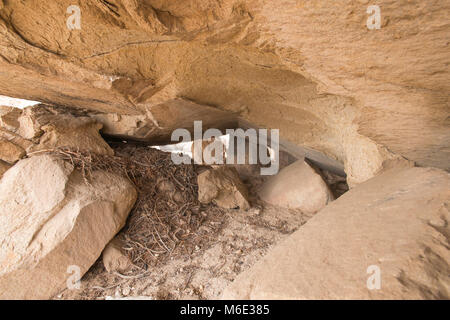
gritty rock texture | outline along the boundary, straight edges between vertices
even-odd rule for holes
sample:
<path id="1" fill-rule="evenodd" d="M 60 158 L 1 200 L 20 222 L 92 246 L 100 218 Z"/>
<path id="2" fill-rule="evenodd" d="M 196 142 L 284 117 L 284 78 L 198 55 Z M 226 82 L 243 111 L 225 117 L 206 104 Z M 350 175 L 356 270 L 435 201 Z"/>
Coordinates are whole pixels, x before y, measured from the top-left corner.
<path id="1" fill-rule="evenodd" d="M 0 161 L 0 179 L 1 179 L 3 175 L 11 166 L 11 165 L 1 160 Z"/>
<path id="2" fill-rule="evenodd" d="M 76 150 L 93 152 L 99 154 L 114 155 L 113 151 L 100 135 L 99 131 L 103 126 L 91 118 L 85 117 L 76 118 L 71 116 L 61 116 L 60 118 L 40 128 L 45 133 L 40 137 L 39 144 L 29 149 L 32 152 L 51 149 L 59 147 L 67 147 Z"/>
<path id="3" fill-rule="evenodd" d="M 0 127 L 2 127 L 10 131 L 15 132 L 19 129 L 20 124 L 18 120 L 21 115 L 22 111 L 21 110 L 17 108 L 0 106 Z"/>
<path id="4" fill-rule="evenodd" d="M 13 164 L 23 157 L 24 157 L 26 153 L 24 149 L 23 149 L 19 146 L 5 139 L 0 137 L 0 160 L 2 160 L 8 163 Z"/>
<path id="5" fill-rule="evenodd" d="M 103 264 L 105 268 L 108 272 L 123 272 L 130 268 L 132 264 L 131 260 L 128 257 L 126 253 L 123 249 L 124 245 L 119 239 L 115 238 L 108 244 L 102 254 L 102 258 Z"/>
<path id="6" fill-rule="evenodd" d="M 304 160 L 299 160 L 283 169 L 276 175 L 271 177 L 264 184 L 259 192 L 260 198 L 270 204 L 292 209 L 298 209 L 306 213 L 316 213 L 333 200 L 333 196 L 327 185 L 320 175 L 313 170 Z"/>
<path id="7" fill-rule="evenodd" d="M 147 0 L 138 2 L 126 0 L 83 2 L 79 4 L 81 12 L 81 29 L 67 29 L 67 8 L 74 3 L 69 0 L 46 2 L 31 0 L 26 2 L 4 1 L 0 13 L 0 94 L 45 102 L 127 115 L 142 115 L 153 124 L 164 112 L 166 102 L 181 97 L 191 102 L 230 112 L 258 126 L 280 129 L 281 137 L 295 144 L 313 149 L 344 164 L 350 185 L 356 185 L 380 173 L 386 160 L 405 158 L 420 165 L 449 169 L 450 140 L 449 125 L 449 67 L 448 36 L 450 25 L 446 14 L 450 9 L 448 1 L 376 0 L 381 10 L 381 29 L 368 31 L 367 25 L 369 1 L 247 0 Z M 168 139 L 164 129 L 161 138 Z"/>
<path id="8" fill-rule="evenodd" d="M 235 168 L 220 166 L 206 170 L 198 175 L 198 187 L 199 201 L 203 203 L 213 203 L 220 207 L 229 209 L 238 208 L 245 210 L 249 209 L 250 205 L 248 201 L 248 191 L 246 187 L 240 179 L 238 173 Z"/>
<path id="9" fill-rule="evenodd" d="M 6 151 L 8 147 L 10 160 L 3 159 L 9 162 L 16 161 L 27 153 L 32 154 L 37 151 L 52 149 L 60 147 L 67 147 L 75 150 L 86 151 L 101 154 L 113 155 L 113 151 L 107 144 L 99 134 L 99 130 L 104 126 L 95 120 L 95 118 L 84 115 L 82 111 L 55 106 L 51 106 L 43 104 L 39 104 L 22 110 L 15 108 L 10 108 L 9 112 L 4 112 L 4 116 L 12 116 L 5 119 L 10 121 L 0 121 L 0 141 L 3 141 L 3 155 Z M 14 155 L 10 154 L 15 150 Z"/>
<path id="10" fill-rule="evenodd" d="M 88 185 L 82 175 L 69 163 L 44 155 L 22 160 L 6 172 L 0 182 L 0 299 L 48 299 L 66 287 L 66 280 L 73 275 L 72 266 L 79 267 L 81 277 L 98 258 L 106 245 L 124 225 L 127 217 L 136 199 L 136 191 L 133 186 L 126 178 L 101 171 L 95 171 Z"/>
<path id="11" fill-rule="evenodd" d="M 320 211 L 301 228 L 269 252 L 266 257 L 236 279 L 225 291 L 223 299 L 449 299 L 450 283 L 449 219 L 450 177 L 448 173 L 440 170 L 427 168 L 408 168 L 390 170 L 354 188 Z M 380 269 L 381 288 L 372 290 L 368 289 L 367 283 L 373 284 L 373 265 Z"/>

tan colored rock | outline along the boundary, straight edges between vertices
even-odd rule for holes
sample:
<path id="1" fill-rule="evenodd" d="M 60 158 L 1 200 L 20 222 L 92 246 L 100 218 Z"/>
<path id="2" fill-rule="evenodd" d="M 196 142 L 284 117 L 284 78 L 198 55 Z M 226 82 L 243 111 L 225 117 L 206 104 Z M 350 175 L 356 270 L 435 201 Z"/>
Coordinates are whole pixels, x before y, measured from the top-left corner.
<path id="1" fill-rule="evenodd" d="M 0 161 L 0 179 L 1 179 L 3 175 L 11 166 L 11 165 L 1 160 Z"/>
<path id="2" fill-rule="evenodd" d="M 8 113 L 13 109 L 15 108 L 8 106 L 0 105 L 0 116 L 1 116 Z"/>
<path id="3" fill-rule="evenodd" d="M 44 133 L 40 138 L 38 145 L 32 147 L 30 150 L 32 152 L 60 147 L 69 147 L 67 148 L 83 151 L 87 151 L 99 154 L 114 155 L 113 151 L 100 135 L 99 131 L 103 126 L 94 120 L 87 117 L 75 117 L 66 115 L 62 115 L 50 123 L 41 127 L 41 128 Z"/>
<path id="4" fill-rule="evenodd" d="M 30 153 L 42 150 L 63 147 L 102 154 L 112 155 L 113 151 L 107 144 L 100 135 L 99 131 L 103 126 L 95 120 L 85 116 L 83 112 L 68 108 L 41 104 L 25 108 L 18 118 L 20 125 L 16 131 L 9 131 L 4 128 L 0 128 L 0 139 L 6 140 Z"/>
<path id="5" fill-rule="evenodd" d="M 194 121 L 202 120 L 202 126 L 204 131 L 210 128 L 224 129 L 229 128 L 233 128 L 237 126 L 237 119 L 235 115 L 211 107 L 206 105 L 194 103 L 188 100 L 179 98 L 175 99 L 170 99 L 154 104 L 149 103 L 149 107 L 145 109 L 145 114 L 135 115 L 125 115 L 114 113 L 100 113 L 88 112 L 87 115 L 103 125 L 102 132 L 103 134 L 124 139 L 129 139 L 141 141 L 150 141 L 155 144 L 160 144 L 173 143 L 171 137 L 174 130 L 181 128 L 186 129 L 192 133 L 194 129 Z"/>
<path id="6" fill-rule="evenodd" d="M 183 195 L 176 187 L 174 183 L 167 179 L 162 177 L 158 177 L 160 178 L 157 178 L 156 187 L 159 193 L 163 193 L 166 194 L 166 197 L 171 199 L 179 203 L 182 203 L 186 201 L 183 196 Z"/>
<path id="7" fill-rule="evenodd" d="M 292 209 L 298 209 L 306 213 L 316 213 L 334 199 L 332 194 L 327 185 L 320 175 L 303 160 L 299 160 L 284 168 L 276 175 L 269 178 L 258 192 L 261 199 L 271 204 Z"/>
<path id="8" fill-rule="evenodd" d="M 26 155 L 26 154 L 25 150 L 13 143 L 3 138 L 0 138 L 0 160 L 2 160 L 11 164 L 13 164 L 20 159 Z"/>
<path id="9" fill-rule="evenodd" d="M 430 168 L 405 168 L 388 171 L 354 188 L 323 209 L 296 232 L 269 252 L 266 257 L 236 279 L 224 292 L 223 299 L 449 299 L 450 286 L 449 267 L 450 256 L 449 245 L 449 224 L 450 176 L 447 172 Z M 381 280 L 381 286 L 377 289 L 377 274 Z"/>
<path id="10" fill-rule="evenodd" d="M 43 155 L 22 160 L 4 174 L 0 184 L 0 299 L 49 299 L 67 286 L 67 282 L 74 283 L 74 271 L 79 270 L 81 277 L 98 258 L 107 244 L 124 225 L 129 212 L 134 204 L 137 194 L 133 186 L 127 179 L 117 175 L 98 171 L 94 171 L 89 185 L 85 182 L 81 173 L 73 169 L 72 165 L 47 155 Z"/>
<path id="11" fill-rule="evenodd" d="M 153 117 L 160 140 L 167 140 L 171 132 L 165 128 L 184 119 L 185 111 L 176 117 L 177 106 L 168 107 L 165 103 L 180 97 L 187 101 L 237 115 L 258 126 L 280 129 L 280 136 L 286 141 L 323 155 L 344 166 L 351 185 L 357 185 L 380 173 L 385 160 L 397 154 L 420 165 L 449 169 L 448 93 L 450 88 L 448 61 L 448 18 L 441 13 L 450 9 L 447 1 L 379 0 L 376 4 L 381 8 L 381 29 L 371 30 L 367 28 L 369 1 L 321 1 L 287 0 L 281 5 L 275 0 L 217 0 L 121 1 L 112 6 L 103 0 L 83 4 L 82 30 L 65 29 L 67 2 L 54 1 L 43 7 L 40 0 L 5 1 L 0 12 L 0 92 L 6 95 L 105 112 Z M 195 115 L 196 120 L 207 119 L 206 115 Z"/>
<path id="12" fill-rule="evenodd" d="M 115 113 L 93 113 L 89 116 L 94 119 L 99 123 L 103 124 L 102 130 L 101 130 L 103 134 L 114 136 L 126 139 L 130 139 L 141 140 L 146 138 L 154 126 L 151 120 L 144 115 L 122 115 Z"/>
<path id="13" fill-rule="evenodd" d="M 246 186 L 242 183 L 236 170 L 233 168 L 222 166 L 218 166 L 214 168 L 208 169 L 198 175 L 199 201 L 203 203 L 213 203 L 220 207 L 231 209 L 240 207 L 239 208 L 247 211 L 250 207 L 248 200 L 248 192 Z"/>
<path id="14" fill-rule="evenodd" d="M 108 272 L 124 272 L 133 265 L 131 261 L 126 254 L 123 249 L 124 244 L 118 239 L 114 238 L 106 247 L 102 254 L 103 265 Z"/>
<path id="15" fill-rule="evenodd" d="M 228 128 L 233 128 L 237 126 L 237 120 L 236 115 L 210 106 L 206 104 L 196 103 L 186 99 L 176 98 L 178 99 L 170 99 L 162 103 L 150 106 L 146 111 L 148 118 L 153 120 L 155 128 L 148 136 L 148 140 L 161 143 L 174 143 L 171 139 L 172 134 L 175 129 L 184 128 L 192 133 L 194 130 L 194 121 L 202 121 L 202 129 L 205 131 L 210 128 L 222 130 Z M 198 139 L 192 134 L 191 139 Z"/>
<path id="16" fill-rule="evenodd" d="M 22 110 L 17 108 L 11 107 L 0 106 L 0 127 L 10 131 L 15 132 L 19 129 L 20 125 L 18 118 L 21 116 Z"/>
<path id="17" fill-rule="evenodd" d="M 20 147 L 25 150 L 27 150 L 32 146 L 35 144 L 32 141 L 25 139 L 16 133 L 14 132 L 9 131 L 1 127 L 0 128 L 0 139 L 6 140 Z"/>
<path id="18" fill-rule="evenodd" d="M 51 112 L 48 106 L 43 104 L 39 104 L 34 106 L 25 108 L 22 113 L 18 120 L 20 124 L 20 127 L 17 133 L 24 138 L 30 140 L 41 136 L 43 133 L 42 127 L 47 124 L 56 120 L 56 112 Z"/>

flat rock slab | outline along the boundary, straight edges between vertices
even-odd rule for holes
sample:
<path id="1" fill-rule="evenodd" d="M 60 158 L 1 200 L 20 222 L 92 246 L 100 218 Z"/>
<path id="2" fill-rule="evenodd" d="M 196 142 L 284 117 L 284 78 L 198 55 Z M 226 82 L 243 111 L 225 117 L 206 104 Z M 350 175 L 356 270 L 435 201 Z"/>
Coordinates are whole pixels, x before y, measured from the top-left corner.
<path id="1" fill-rule="evenodd" d="M 268 253 L 266 257 L 249 270 L 241 274 L 223 293 L 223 299 L 449 299 L 450 286 L 449 215 L 448 204 L 450 197 L 450 176 L 447 172 L 430 168 L 410 168 L 389 171 L 354 188 L 319 212 L 300 229 Z M 378 290 L 376 276 L 380 276 L 380 286 Z"/>

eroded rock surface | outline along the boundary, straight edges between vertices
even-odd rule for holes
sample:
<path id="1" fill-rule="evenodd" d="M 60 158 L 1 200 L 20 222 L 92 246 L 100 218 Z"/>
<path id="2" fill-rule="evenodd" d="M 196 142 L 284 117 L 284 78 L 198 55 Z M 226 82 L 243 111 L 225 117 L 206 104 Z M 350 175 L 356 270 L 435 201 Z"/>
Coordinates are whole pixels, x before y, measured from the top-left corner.
<path id="1" fill-rule="evenodd" d="M 15 117 L 4 118 L 11 121 L 0 121 L 0 158 L 10 163 L 14 163 L 26 154 L 32 154 L 38 151 L 53 149 L 63 147 L 81 151 L 87 151 L 99 154 L 113 155 L 113 151 L 103 139 L 100 135 L 99 131 L 104 126 L 93 118 L 76 109 L 64 108 L 62 107 L 39 104 L 22 110 L 15 108 L 11 108 L 4 113 L 4 117 L 11 114 Z"/>
<path id="2" fill-rule="evenodd" d="M 0 137 L 0 160 L 2 160 L 8 163 L 13 164 L 19 160 L 26 155 L 26 153 L 24 149 L 17 145 L 5 139 Z"/>
<path id="3" fill-rule="evenodd" d="M 281 137 L 293 143 L 310 148 L 344 164 L 350 185 L 356 185 L 380 173 L 386 159 L 406 158 L 420 165 L 449 169 L 448 157 L 450 152 L 448 94 L 449 90 L 448 45 L 449 22 L 445 13 L 450 9 L 447 1 L 381 0 L 377 2 L 381 11 L 381 29 L 369 30 L 367 26 L 369 1 L 326 1 L 286 0 L 281 3 L 268 0 L 182 0 L 164 1 L 146 0 L 138 3 L 124 0 L 85 2 L 79 4 L 81 12 L 81 29 L 70 30 L 67 26 L 69 0 L 46 2 L 32 0 L 25 3 L 4 1 L 0 11 L 0 90 L 2 94 L 50 103 L 128 115 L 143 115 L 150 120 L 166 110 L 165 103 L 179 97 L 195 103 L 230 112 L 259 126 L 280 129 Z"/>
<path id="4" fill-rule="evenodd" d="M 248 191 L 246 187 L 240 179 L 238 173 L 235 168 L 222 166 L 215 166 L 214 168 L 208 169 L 198 175 L 199 201 L 203 203 L 210 203 L 212 202 L 220 207 L 230 209 L 239 208 L 245 210 L 249 209 L 250 205 L 248 201 Z"/>
<path id="5" fill-rule="evenodd" d="M 46 125 L 41 127 L 41 129 L 44 133 L 39 140 L 39 144 L 30 148 L 30 152 L 52 149 L 60 147 L 67 147 L 74 150 L 87 151 L 99 154 L 114 155 L 113 151 L 100 135 L 99 131 L 102 127 L 102 125 L 91 118 L 85 117 L 76 118 L 71 116 L 60 116 L 58 119 Z"/>
<path id="6" fill-rule="evenodd" d="M 2 127 L 10 131 L 15 132 L 17 131 L 20 125 L 19 121 L 18 120 L 21 115 L 22 111 L 20 109 L 11 107 L 0 106 L 0 127 Z"/>
<path id="7" fill-rule="evenodd" d="M 105 268 L 108 272 L 122 272 L 126 270 L 131 267 L 132 263 L 126 253 L 123 249 L 124 244 L 119 239 L 115 238 L 108 244 L 102 254 L 102 258 L 103 264 Z"/>
<path id="8" fill-rule="evenodd" d="M 444 171 L 427 168 L 410 168 L 389 171 L 351 190 L 319 212 L 300 229 L 283 242 L 278 245 L 253 267 L 239 276 L 224 293 L 223 299 L 449 299 L 450 286 L 449 267 L 450 256 L 449 245 L 449 225 L 450 175 Z M 377 282 L 373 277 L 377 267 L 381 286 L 377 289 Z"/>
<path id="9" fill-rule="evenodd" d="M 11 165 L 1 160 L 0 161 L 0 179 L 1 179 L 3 175 L 11 166 Z"/>
<path id="10" fill-rule="evenodd" d="M 124 177 L 100 171 L 93 172 L 91 181 L 87 185 L 81 173 L 74 169 L 71 164 L 47 155 L 22 160 L 6 172 L 0 182 L 0 299 L 49 299 L 67 286 L 66 282 L 78 269 L 80 277 L 92 266 L 108 243 L 123 226 L 137 196 L 134 186 Z"/>

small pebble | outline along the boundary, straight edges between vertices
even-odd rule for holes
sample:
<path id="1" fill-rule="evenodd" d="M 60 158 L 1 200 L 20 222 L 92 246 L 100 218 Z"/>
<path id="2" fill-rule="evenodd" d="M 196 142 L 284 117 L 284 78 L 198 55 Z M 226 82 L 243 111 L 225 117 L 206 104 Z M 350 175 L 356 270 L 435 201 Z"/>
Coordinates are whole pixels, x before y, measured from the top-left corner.
<path id="1" fill-rule="evenodd" d="M 128 296 L 130 293 L 130 289 L 131 288 L 127 287 L 123 289 L 122 292 L 123 296 Z"/>

